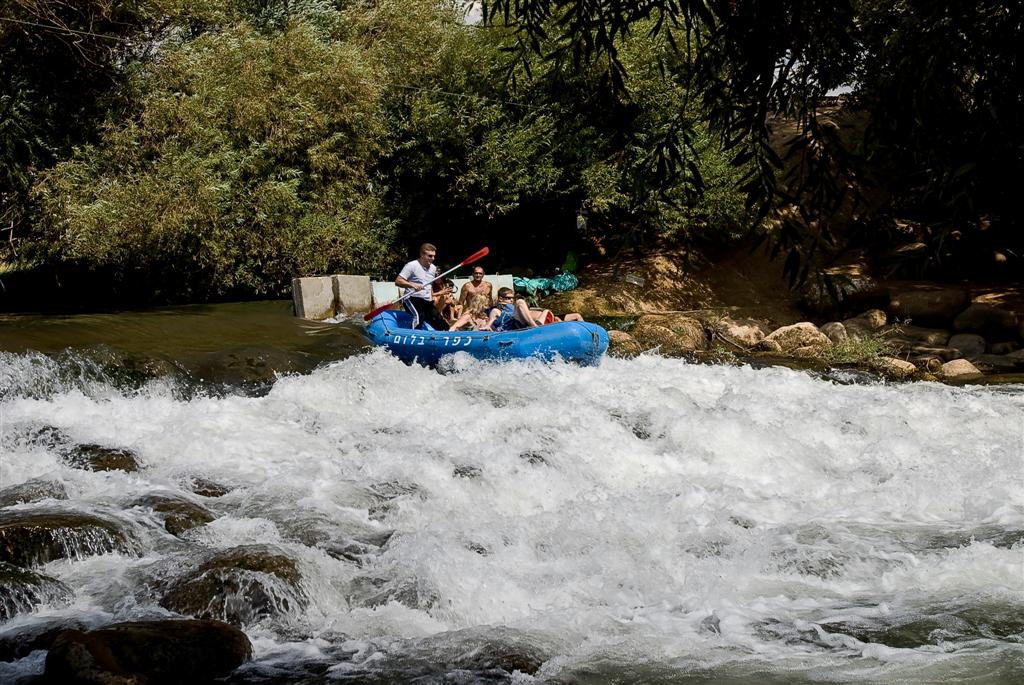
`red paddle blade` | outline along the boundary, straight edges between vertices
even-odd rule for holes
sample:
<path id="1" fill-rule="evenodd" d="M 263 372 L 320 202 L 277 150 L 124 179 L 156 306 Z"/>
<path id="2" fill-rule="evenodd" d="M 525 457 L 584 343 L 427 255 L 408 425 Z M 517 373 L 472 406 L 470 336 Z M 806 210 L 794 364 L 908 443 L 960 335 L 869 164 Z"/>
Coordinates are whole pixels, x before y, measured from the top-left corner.
<path id="1" fill-rule="evenodd" d="M 389 302 L 371 311 L 364 315 L 364 321 L 370 321 L 371 319 L 390 307 L 398 300 Z"/>
<path id="2" fill-rule="evenodd" d="M 480 250 L 472 255 L 461 262 L 458 266 L 465 266 L 485 256 L 489 253 L 489 247 L 485 247 Z"/>

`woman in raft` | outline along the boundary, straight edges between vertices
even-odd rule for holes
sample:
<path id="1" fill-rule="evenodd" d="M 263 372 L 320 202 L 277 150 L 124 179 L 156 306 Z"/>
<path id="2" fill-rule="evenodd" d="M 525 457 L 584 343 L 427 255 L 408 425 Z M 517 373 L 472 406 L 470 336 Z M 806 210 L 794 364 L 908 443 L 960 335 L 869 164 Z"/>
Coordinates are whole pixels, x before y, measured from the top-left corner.
<path id="1" fill-rule="evenodd" d="M 441 315 L 450 326 L 462 315 L 462 307 L 456 303 L 453 296 L 454 284 L 452 281 L 448 280 L 443 283 L 440 281 L 435 281 L 432 285 L 432 297 L 435 307 Z"/>

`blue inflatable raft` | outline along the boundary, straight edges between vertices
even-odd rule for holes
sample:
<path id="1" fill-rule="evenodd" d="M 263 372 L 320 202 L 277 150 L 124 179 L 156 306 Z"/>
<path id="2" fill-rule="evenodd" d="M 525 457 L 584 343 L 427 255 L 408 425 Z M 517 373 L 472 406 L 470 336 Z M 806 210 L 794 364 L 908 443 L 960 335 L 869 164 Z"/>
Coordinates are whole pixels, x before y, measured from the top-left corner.
<path id="1" fill-rule="evenodd" d="M 481 331 L 442 331 L 410 329 L 411 315 L 404 311 L 386 310 L 374 317 L 368 325 L 366 335 L 373 344 L 386 346 L 393 354 L 405 361 L 415 361 L 427 365 L 435 365 L 442 356 L 461 351 L 480 359 L 494 359 L 501 360 L 537 357 L 549 361 L 557 358 L 585 365 L 592 365 L 598 362 L 608 347 L 608 334 L 604 328 L 590 322 L 559 322 L 535 328 L 501 332 Z"/>

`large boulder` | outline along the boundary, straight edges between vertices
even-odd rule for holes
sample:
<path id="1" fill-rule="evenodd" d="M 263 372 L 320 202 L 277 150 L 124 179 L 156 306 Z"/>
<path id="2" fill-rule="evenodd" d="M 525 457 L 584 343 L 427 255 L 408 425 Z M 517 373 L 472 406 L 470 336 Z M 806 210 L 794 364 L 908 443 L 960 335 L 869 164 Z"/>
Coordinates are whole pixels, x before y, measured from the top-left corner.
<path id="1" fill-rule="evenodd" d="M 92 513 L 54 508 L 12 509 L 0 511 L 0 560 L 24 567 L 44 564 L 54 560 L 66 558 L 79 559 L 89 556 L 114 552 L 137 554 L 141 546 L 125 524 L 111 518 Z"/>
<path id="2" fill-rule="evenodd" d="M 888 313 L 897 320 L 935 326 L 950 326 L 955 318 L 970 305 L 970 293 L 963 288 L 930 286 L 919 286 L 892 292 L 888 309 Z"/>
<path id="3" fill-rule="evenodd" d="M 44 675 L 48 682 L 73 684 L 170 685 L 206 682 L 226 676 L 252 657 L 252 645 L 247 636 L 236 627 L 216 621 L 198 620 L 164 620 L 122 623 L 91 631 L 70 630 L 59 633 L 46 657 Z"/>
<path id="4" fill-rule="evenodd" d="M 302 609 L 309 602 L 300 588 L 301 576 L 297 563 L 282 550 L 268 545 L 249 545 L 229 549 L 214 554 L 192 571 L 177 579 L 164 594 L 160 601 L 161 606 L 181 614 L 202 618 L 214 618 L 238 625 L 247 625 L 268 617 L 291 614 Z"/>
<path id="5" fill-rule="evenodd" d="M 788 326 L 784 326 L 772 332 L 758 345 L 758 349 L 775 352 L 780 351 L 788 354 L 802 347 L 801 356 L 811 356 L 806 348 L 816 349 L 820 351 L 832 344 L 830 339 L 811 322 L 801 322 Z"/>

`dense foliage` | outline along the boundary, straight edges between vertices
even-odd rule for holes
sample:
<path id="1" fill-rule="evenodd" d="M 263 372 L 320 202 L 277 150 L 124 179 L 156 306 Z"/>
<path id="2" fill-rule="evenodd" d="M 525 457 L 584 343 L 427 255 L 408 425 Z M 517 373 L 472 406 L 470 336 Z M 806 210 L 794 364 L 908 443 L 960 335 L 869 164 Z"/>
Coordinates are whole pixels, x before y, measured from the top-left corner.
<path id="1" fill-rule="evenodd" d="M 22 255 L 42 262 L 85 266 L 122 289 L 149 289 L 152 300 L 194 300 L 282 293 L 294 275 L 329 272 L 388 273 L 408 248 L 427 238 L 445 245 L 449 259 L 486 243 L 506 261 L 542 267 L 557 263 L 582 241 L 647 234 L 673 237 L 704 230 L 736 231 L 747 221 L 736 175 L 705 130 L 684 174 L 655 178 L 649 142 L 675 133 L 674 121 L 687 65 L 662 38 L 639 37 L 623 47 L 624 60 L 635 66 L 637 88 L 627 96 L 604 89 L 600 70 L 579 70 L 564 62 L 506 78 L 505 52 L 512 40 L 511 31 L 465 25 L 458 8 L 430 1 L 355 3 L 309 2 L 213 2 L 190 14 L 162 14 L 158 42 L 125 57 L 91 127 L 67 135 L 76 144 L 34 170 L 31 223 L 23 232 Z M 686 175 L 702 174 L 711 193 L 693 194 Z M 32 170 L 10 156 L 11 169 Z M 575 221 L 582 209 L 591 221 Z"/>
<path id="2" fill-rule="evenodd" d="M 76 267 L 154 302 L 282 294 L 294 275 L 342 271 L 386 275 L 424 238 L 442 244 L 442 259 L 454 260 L 488 243 L 504 263 L 543 268 L 560 263 L 567 250 L 636 245 L 649 239 L 723 239 L 763 226 L 795 281 L 853 241 L 923 241 L 926 266 L 969 263 L 967 252 L 1019 259 L 1021 240 L 1011 184 L 1021 174 L 1017 45 L 1023 10 L 1014 4 L 852 0 L 825 5 L 807 0 L 761 3 L 730 0 L 494 0 L 484 3 L 487 23 L 467 26 L 462 2 L 427 0 L 106 0 L 11 0 L 0 16 L 0 265 Z M 867 123 L 850 137 L 818 115 L 825 93 L 845 83 Z M 778 145 L 779 114 L 802 124 L 786 146 Z"/>
<path id="3" fill-rule="evenodd" d="M 944 260 L 964 274 L 981 258 L 981 273 L 988 273 L 994 256 L 1021 266 L 1020 208 L 1009 201 L 1008 186 L 1020 175 L 1023 149 L 1018 124 L 1022 103 L 1018 49 L 1024 24 L 1022 3 L 909 0 L 894 3 L 871 0 L 748 2 L 732 0 L 515 0 L 487 0 L 484 9 L 490 21 L 515 27 L 519 61 L 571 59 L 576 65 L 604 65 L 610 88 L 628 92 L 633 74 L 619 48 L 637 30 L 668 38 L 682 52 L 694 55 L 691 86 L 701 96 L 704 112 L 736 162 L 750 169 L 741 188 L 762 217 L 786 206 L 770 235 L 777 252 L 787 252 L 786 269 L 795 281 L 807 276 L 812 258 L 836 255 L 835 227 L 853 215 L 856 238 L 875 243 L 922 239 L 930 266 Z M 853 90 L 849 99 L 866 115 L 863 136 L 845 137 L 818 117 L 821 98 L 843 84 Z M 783 151 L 772 145 L 773 117 L 781 114 L 799 118 L 804 126 Z M 865 184 L 881 189 L 890 202 L 864 201 Z M 926 223 L 915 232 L 905 231 L 907 214 Z M 681 154 L 670 139 L 660 143 L 667 156 Z M 556 50 L 544 50 L 544 41 L 555 42 Z M 684 115 L 679 126 L 691 126 Z"/>

